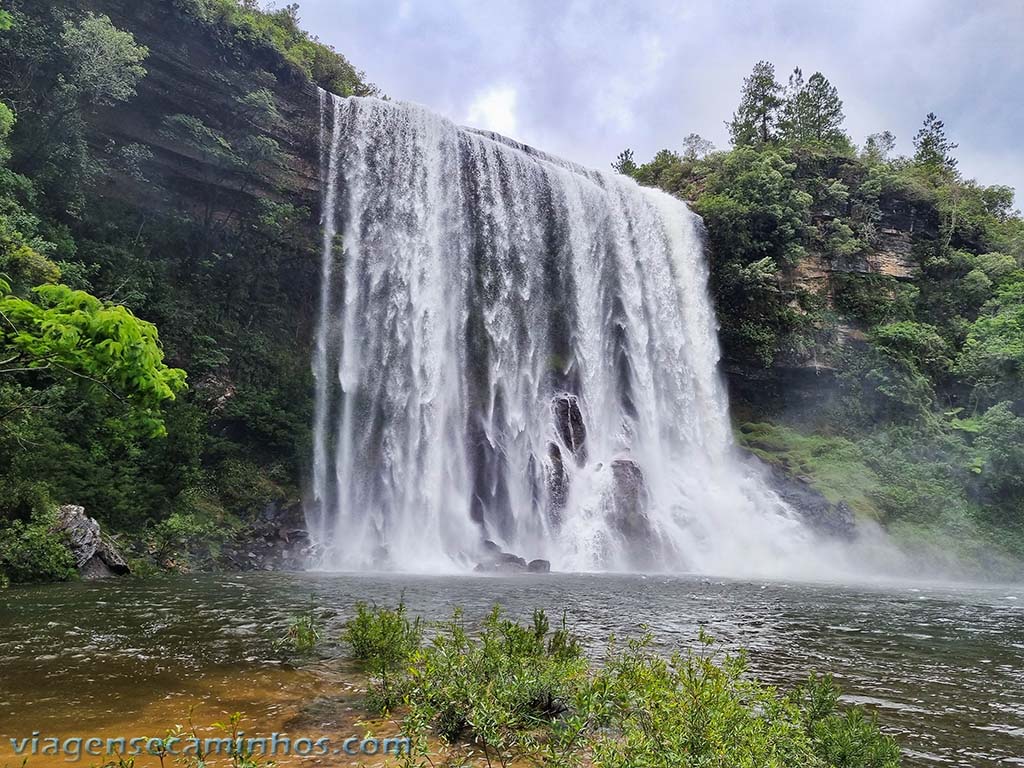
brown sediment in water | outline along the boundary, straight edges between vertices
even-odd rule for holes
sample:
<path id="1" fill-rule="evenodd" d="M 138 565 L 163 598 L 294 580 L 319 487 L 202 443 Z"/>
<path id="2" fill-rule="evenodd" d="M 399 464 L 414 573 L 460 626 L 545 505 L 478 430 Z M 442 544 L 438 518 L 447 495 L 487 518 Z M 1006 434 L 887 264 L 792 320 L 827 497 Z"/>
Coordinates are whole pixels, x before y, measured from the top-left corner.
<path id="1" fill-rule="evenodd" d="M 60 740 L 98 738 L 106 744 L 108 740 L 142 738 L 164 738 L 174 730 L 189 732 L 194 725 L 200 739 L 224 738 L 227 734 L 213 724 L 227 723 L 235 712 L 243 715 L 238 727 L 247 739 L 269 738 L 274 732 L 293 740 L 329 738 L 333 747 L 339 746 L 348 738 L 397 736 L 398 724 L 370 716 L 361 705 L 366 682 L 358 675 L 319 663 L 300 669 L 281 666 L 211 671 L 166 687 L 154 687 L 143 703 L 119 710 L 116 706 L 101 712 L 72 712 L 47 726 L 15 716 L 4 717 L 0 725 L 0 766 L 20 766 L 26 756 L 28 768 L 49 768 L 74 764 L 85 766 L 101 765 L 118 756 L 81 755 L 77 760 L 66 754 L 42 754 L 49 738 Z M 277 765 L 385 765 L 384 757 L 364 755 L 278 755 L 271 757 Z M 39 754 L 17 754 L 10 740 L 30 738 L 35 731 L 39 734 Z M 157 756 L 139 755 L 135 761 L 136 768 L 161 765 Z M 212 764 L 224 764 L 227 758 L 212 758 Z M 109 695 L 116 703 L 119 691 L 109 690 Z M 165 765 L 173 765 L 173 758 L 166 757 Z"/>
<path id="2" fill-rule="evenodd" d="M 37 728 L 15 718 L 5 718 L 0 725 L 0 768 L 19 768 L 27 757 L 27 768 L 53 768 L 70 765 L 101 766 L 118 759 L 118 755 L 82 755 L 76 759 L 63 752 L 43 751 L 48 739 L 100 739 L 105 745 L 110 739 L 165 738 L 172 732 L 198 736 L 201 740 L 225 738 L 230 734 L 215 724 L 227 724 L 234 713 L 242 714 L 238 727 L 245 739 L 270 739 L 274 734 L 291 739 L 330 740 L 330 754 L 275 754 L 256 757 L 282 767 L 302 765 L 345 766 L 385 766 L 398 764 L 396 754 L 360 754 L 358 744 L 368 738 L 382 740 L 403 738 L 400 711 L 385 717 L 370 711 L 365 707 L 366 676 L 338 662 L 319 662 L 300 668 L 281 666 L 211 671 L 190 679 L 178 679 L 176 686 L 154 688 L 143 704 L 117 712 L 72 713 L 45 730 L 40 729 L 39 753 L 17 755 L 10 740 L 31 737 Z M 446 746 L 436 739 L 429 739 L 431 763 L 438 768 L 447 766 L 488 765 L 483 752 L 468 745 Z M 157 755 L 136 754 L 134 768 L 164 768 L 178 764 L 170 755 L 162 762 Z M 217 766 L 229 765 L 229 757 L 211 755 L 206 764 Z M 352 748 L 357 754 L 341 753 L 346 739 L 357 739 Z M 508 768 L 519 768 L 527 763 L 511 762 Z"/>

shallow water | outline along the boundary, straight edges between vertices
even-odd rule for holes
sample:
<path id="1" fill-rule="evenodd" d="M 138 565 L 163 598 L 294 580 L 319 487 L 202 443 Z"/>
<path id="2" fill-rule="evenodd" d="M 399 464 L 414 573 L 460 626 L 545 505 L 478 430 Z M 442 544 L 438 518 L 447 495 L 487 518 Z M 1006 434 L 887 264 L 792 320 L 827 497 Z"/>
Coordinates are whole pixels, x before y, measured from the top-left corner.
<path id="1" fill-rule="evenodd" d="M 237 709 L 276 728 L 292 722 L 303 706 L 344 682 L 281 666 L 271 644 L 311 599 L 331 612 L 329 636 L 334 637 L 356 600 L 393 604 L 403 595 L 412 612 L 433 619 L 447 617 L 454 606 L 463 606 L 470 621 L 480 619 L 496 601 L 524 619 L 538 606 L 557 616 L 565 608 L 573 625 L 599 655 L 607 636 L 636 634 L 645 623 L 664 645 L 692 645 L 701 626 L 729 647 L 747 647 L 752 668 L 760 677 L 783 684 L 802 679 L 813 669 L 834 674 L 849 700 L 870 705 L 906 749 L 906 766 L 977 766 L 1024 765 L 1024 591 L 1023 587 L 902 586 L 845 587 L 832 585 L 756 583 L 659 576 L 562 575 L 513 577 L 418 577 L 385 575 L 254 574 L 241 576 L 194 576 L 21 588 L 0 592 L 0 766 L 13 761 L 8 738 L 37 732 L 61 736 L 149 735 L 186 717 L 191 705 L 200 704 L 197 716 L 210 723 Z"/>

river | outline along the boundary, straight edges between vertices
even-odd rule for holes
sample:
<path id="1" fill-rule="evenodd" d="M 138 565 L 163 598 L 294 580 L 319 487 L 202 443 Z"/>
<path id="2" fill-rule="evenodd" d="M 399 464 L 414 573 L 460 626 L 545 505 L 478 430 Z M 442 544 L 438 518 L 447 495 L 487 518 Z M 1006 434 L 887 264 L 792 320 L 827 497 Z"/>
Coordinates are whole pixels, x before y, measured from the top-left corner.
<path id="1" fill-rule="evenodd" d="M 391 575 L 265 574 L 220 576 L 202 575 L 14 588 L 0 594 L 0 764 L 17 765 L 8 739 L 27 736 L 160 735 L 197 705 L 196 717 L 210 723 L 238 709 L 265 726 L 297 728 L 332 721 L 333 730 L 360 733 L 352 701 L 357 697 L 330 652 L 300 670 L 283 663 L 273 645 L 294 615 L 313 603 L 329 613 L 327 637 L 334 640 L 356 600 L 393 604 L 403 596 L 412 613 L 431 619 L 447 618 L 454 606 L 463 606 L 471 622 L 481 618 L 495 602 L 525 619 L 536 606 L 558 616 L 565 608 L 571 625 L 599 655 L 607 636 L 636 634 L 645 623 L 664 646 L 690 646 L 702 627 L 728 648 L 748 648 L 752 670 L 763 679 L 784 685 L 803 679 L 812 669 L 835 675 L 848 701 L 869 705 L 905 748 L 905 766 L 1024 766 L 1024 588 L 1018 586 L 862 586 L 711 580 L 692 577 L 585 575 L 497 577 L 418 577 Z M 312 703 L 334 700 L 334 715 L 309 714 Z M 54 759 L 33 758 L 28 765 L 58 764 Z"/>

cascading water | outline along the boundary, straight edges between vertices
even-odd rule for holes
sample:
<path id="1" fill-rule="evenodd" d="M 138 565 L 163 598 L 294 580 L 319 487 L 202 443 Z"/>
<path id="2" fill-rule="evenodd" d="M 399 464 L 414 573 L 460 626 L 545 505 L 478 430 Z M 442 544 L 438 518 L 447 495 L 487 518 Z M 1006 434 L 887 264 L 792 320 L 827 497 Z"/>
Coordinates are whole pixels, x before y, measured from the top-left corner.
<path id="1" fill-rule="evenodd" d="M 545 558 L 560 570 L 660 570 L 729 573 L 786 572 L 784 565 L 810 550 L 810 537 L 788 509 L 733 455 L 725 394 L 716 370 L 719 353 L 703 255 L 700 220 L 680 201 L 615 174 L 588 170 L 493 134 L 461 128 L 428 110 L 408 104 L 322 94 L 323 258 L 321 308 L 315 353 L 316 398 L 313 494 L 308 513 L 311 532 L 324 550 L 322 567 L 341 569 L 462 570 L 479 561 L 485 539 L 528 558 Z"/>

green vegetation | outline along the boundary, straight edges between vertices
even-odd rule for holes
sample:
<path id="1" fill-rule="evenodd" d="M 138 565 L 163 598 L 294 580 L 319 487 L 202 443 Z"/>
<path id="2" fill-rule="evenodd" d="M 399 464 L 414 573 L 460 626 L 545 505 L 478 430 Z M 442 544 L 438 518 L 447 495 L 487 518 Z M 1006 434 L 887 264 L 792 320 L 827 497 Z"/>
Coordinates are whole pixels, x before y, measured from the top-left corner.
<path id="1" fill-rule="evenodd" d="M 374 683 L 369 696 L 371 708 L 383 712 L 390 711 L 402 700 L 403 688 L 400 682 L 402 671 L 422 642 L 423 628 L 420 618 L 412 621 L 407 617 L 405 603 L 400 603 L 395 609 L 381 608 L 375 609 L 360 601 L 356 606 L 356 616 L 346 624 L 342 640 L 351 650 L 352 656 L 371 677 Z"/>
<path id="2" fill-rule="evenodd" d="M 258 0 L 172 0 L 182 11 L 202 24 L 219 32 L 225 45 L 233 49 L 248 47 L 273 51 L 311 80 L 327 90 L 340 95 L 371 95 L 378 92 L 374 86 L 365 82 L 365 75 L 353 67 L 344 56 L 301 29 L 298 3 L 290 3 L 276 9 L 264 10 Z"/>
<path id="3" fill-rule="evenodd" d="M 315 606 L 313 596 L 311 596 L 308 609 L 292 619 L 284 636 L 276 644 L 279 650 L 300 655 L 310 654 L 316 649 L 323 637 L 323 621 Z"/>
<path id="4" fill-rule="evenodd" d="M 19 519 L 0 529 L 0 584 L 72 580 L 76 573 L 74 560 L 69 550 L 59 538 L 49 532 L 55 520 L 52 515 L 40 514 L 26 522 Z"/>
<path id="5" fill-rule="evenodd" d="M 401 610 L 370 610 L 362 606 L 349 628 L 359 626 L 359 644 L 351 643 L 358 660 L 387 656 L 395 664 L 390 690 L 403 692 L 394 713 L 414 747 L 401 761 L 406 766 L 430 766 L 440 753 L 452 764 L 477 765 L 591 766 L 598 768 L 764 765 L 848 768 L 890 768 L 900 765 L 900 749 L 861 708 L 839 709 L 839 692 L 830 679 L 813 678 L 787 694 L 749 678 L 744 656 L 723 653 L 705 636 L 696 651 L 657 654 L 652 637 L 645 636 L 619 647 L 612 641 L 602 664 L 593 666 L 564 622 L 553 632 L 543 611 L 537 611 L 526 626 L 508 618 L 496 607 L 476 633 L 467 628 L 460 611 L 432 629 L 432 639 L 424 645 Z M 379 701 L 380 681 L 373 677 L 369 691 L 371 703 Z M 375 629 L 386 626 L 398 629 L 383 633 Z"/>
<path id="6" fill-rule="evenodd" d="M 374 90 L 345 59 L 300 30 L 295 6 L 264 12 L 247 0 L 178 0 L 169 4 L 17 3 L 0 18 L 0 256 L 0 537 L 13 537 L 19 526 L 33 526 L 61 503 L 79 503 L 127 545 L 129 559 L 140 568 L 212 568 L 270 504 L 283 508 L 298 500 L 310 415 L 308 352 L 299 340 L 308 337 L 308 310 L 317 287 L 315 201 L 293 192 L 290 169 L 300 165 L 281 141 L 292 129 L 279 101 L 308 79 L 340 93 L 369 93 Z M 156 52 L 196 62 L 181 98 L 167 100 L 148 72 Z M 44 525 L 37 537 L 40 563 L 48 558 Z M 2 578 L 20 582 L 29 575 L 20 566 Z M 112 120 L 135 139 L 113 137 Z"/>
<path id="7" fill-rule="evenodd" d="M 986 547 L 1024 554 L 1024 506 L 1016 441 L 1024 412 L 1024 225 L 1008 187 L 985 187 L 961 176 L 944 123 L 931 113 L 913 139 L 913 157 L 893 157 L 896 139 L 888 130 L 870 136 L 858 151 L 843 130 L 843 104 L 836 89 L 818 72 L 805 79 L 798 68 L 783 87 L 769 62 L 759 62 L 743 84 L 739 106 L 728 124 L 734 147 L 718 152 L 693 133 L 684 140 L 682 151 L 663 150 L 640 165 L 626 149 L 613 165 L 617 170 L 690 201 L 705 222 L 711 251 L 711 281 L 718 312 L 725 361 L 738 377 L 764 379 L 766 368 L 783 381 L 801 371 L 814 371 L 815 405 L 796 408 L 791 385 L 781 383 L 782 400 L 756 399 L 735 404 L 745 420 L 765 423 L 740 426 L 740 440 L 764 458 L 808 477 L 827 497 L 881 521 L 908 539 L 952 540 L 974 560 L 983 560 Z"/>

